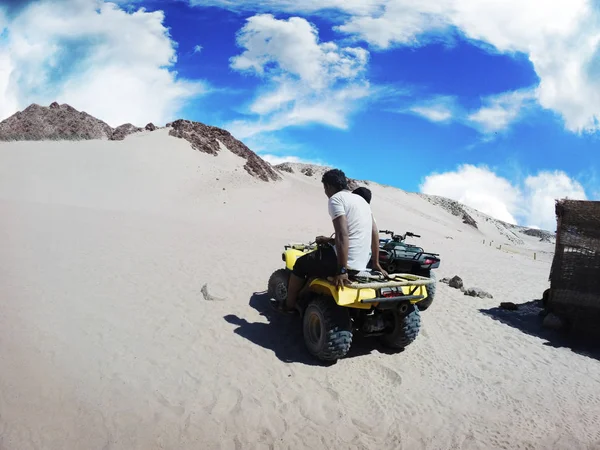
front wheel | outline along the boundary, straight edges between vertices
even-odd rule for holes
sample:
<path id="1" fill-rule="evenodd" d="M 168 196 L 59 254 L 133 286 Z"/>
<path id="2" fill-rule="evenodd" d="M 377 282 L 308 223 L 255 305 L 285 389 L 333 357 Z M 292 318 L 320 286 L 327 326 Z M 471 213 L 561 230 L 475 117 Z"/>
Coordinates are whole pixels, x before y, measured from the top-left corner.
<path id="1" fill-rule="evenodd" d="M 396 349 L 403 349 L 414 341 L 417 337 L 420 331 L 421 321 L 419 309 L 415 305 L 411 305 L 407 313 L 401 313 L 397 310 L 393 311 L 394 321 L 394 328 L 390 333 L 386 334 L 381 337 L 382 342 L 388 347 Z"/>
<path id="2" fill-rule="evenodd" d="M 269 297 L 275 300 L 279 304 L 285 304 L 287 297 L 287 291 L 290 275 L 290 271 L 286 269 L 279 269 L 272 274 L 269 280 L 268 285 L 268 291 Z"/>
<path id="3" fill-rule="evenodd" d="M 347 310 L 336 305 L 333 300 L 325 297 L 317 297 L 310 302 L 305 311 L 303 319 L 303 331 L 305 343 L 310 353 L 317 358 L 324 361 L 335 361 L 345 356 L 351 347 L 352 339 L 352 333 L 351 320 Z"/>

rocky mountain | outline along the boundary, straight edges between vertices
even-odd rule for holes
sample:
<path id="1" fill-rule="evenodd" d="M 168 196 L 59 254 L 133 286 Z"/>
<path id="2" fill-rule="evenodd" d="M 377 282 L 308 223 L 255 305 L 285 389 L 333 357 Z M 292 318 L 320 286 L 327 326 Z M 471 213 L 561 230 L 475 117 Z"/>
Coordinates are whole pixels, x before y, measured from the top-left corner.
<path id="1" fill-rule="evenodd" d="M 221 149 L 219 142 L 236 155 L 246 159 L 246 163 L 243 168 L 251 175 L 264 181 L 273 181 L 281 179 L 281 176 L 274 170 L 272 166 L 257 155 L 244 144 L 235 138 L 227 131 L 213 126 L 209 126 L 199 122 L 195 122 L 181 119 L 168 124 L 167 127 L 170 128 L 169 134 L 174 137 L 186 139 L 192 146 L 196 150 L 216 156 Z"/>
<path id="2" fill-rule="evenodd" d="M 131 124 L 124 124 L 114 129 L 104 122 L 84 112 L 79 111 L 67 104 L 60 105 L 55 102 L 47 107 L 36 104 L 32 104 L 24 110 L 16 113 L 0 123 L 0 141 L 28 141 L 51 140 L 90 140 L 97 139 L 120 140 L 133 133 L 144 130 Z M 152 124 L 147 124 L 146 129 L 151 131 L 157 128 Z"/>
<path id="3" fill-rule="evenodd" d="M 150 122 L 143 129 L 128 123 L 113 129 L 106 123 L 84 112 L 79 111 L 67 104 L 60 105 L 55 102 L 47 107 L 34 104 L 8 118 L 0 123 L 0 141 L 78 140 L 104 139 L 109 140 L 123 140 L 129 135 L 145 131 L 151 132 L 159 128 Z M 244 168 L 249 174 L 264 181 L 279 180 L 281 176 L 273 167 L 257 155 L 241 142 L 236 139 L 226 130 L 196 122 L 185 120 L 178 120 L 167 125 L 170 129 L 169 134 L 174 137 L 186 139 L 194 149 L 214 155 L 218 154 L 221 148 L 219 142 L 235 154 L 247 160 Z"/>
<path id="4" fill-rule="evenodd" d="M 48 107 L 32 104 L 24 110 L 13 115 L 0 123 L 0 141 L 39 140 L 66 140 L 111 139 L 114 130 L 106 123 L 84 112 L 81 112 L 66 104 L 60 105 L 55 102 Z"/>

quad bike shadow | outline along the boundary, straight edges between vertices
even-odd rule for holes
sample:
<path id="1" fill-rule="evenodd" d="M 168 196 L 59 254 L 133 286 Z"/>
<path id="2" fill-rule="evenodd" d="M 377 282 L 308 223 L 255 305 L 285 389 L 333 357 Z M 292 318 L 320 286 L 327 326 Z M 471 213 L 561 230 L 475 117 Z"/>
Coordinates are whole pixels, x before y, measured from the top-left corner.
<path id="1" fill-rule="evenodd" d="M 330 365 L 331 364 L 313 359 L 305 347 L 302 338 L 302 328 L 296 325 L 297 319 L 275 312 L 271 307 L 268 292 L 256 292 L 250 298 L 249 305 L 267 319 L 268 323 L 260 322 L 250 322 L 235 315 L 228 315 L 224 318 L 228 323 L 238 326 L 233 332 L 255 344 L 273 352 L 279 360 L 285 363 L 302 363 L 307 365 L 318 366 Z"/>
<path id="2" fill-rule="evenodd" d="M 308 352 L 304 343 L 302 325 L 298 318 L 277 313 L 271 308 L 269 292 L 255 292 L 250 299 L 249 305 L 267 319 L 268 323 L 260 322 L 250 322 L 235 315 L 228 315 L 224 318 L 228 323 L 238 326 L 233 332 L 255 344 L 273 352 L 279 360 L 285 363 L 300 363 L 313 366 L 331 366 L 337 361 L 320 361 Z M 389 354 L 398 354 L 405 350 L 389 348 L 382 344 L 358 336 L 345 358 L 350 358 L 367 355 L 374 352 Z"/>

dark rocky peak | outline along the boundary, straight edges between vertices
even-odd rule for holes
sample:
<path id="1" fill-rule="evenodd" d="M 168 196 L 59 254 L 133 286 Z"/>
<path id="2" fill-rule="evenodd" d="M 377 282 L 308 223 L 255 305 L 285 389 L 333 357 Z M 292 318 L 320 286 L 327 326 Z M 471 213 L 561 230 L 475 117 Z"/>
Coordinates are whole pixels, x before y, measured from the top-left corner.
<path id="1" fill-rule="evenodd" d="M 281 179 L 280 175 L 274 170 L 272 166 L 257 155 L 241 142 L 233 137 L 228 131 L 201 123 L 180 119 L 166 125 L 170 128 L 169 135 L 187 140 L 192 146 L 196 150 L 216 156 L 220 150 L 219 141 L 233 153 L 247 160 L 244 168 L 249 174 L 264 181 L 273 181 Z"/>
<path id="2" fill-rule="evenodd" d="M 35 104 L 30 105 L 25 109 L 0 122 L 0 141 L 19 141 L 26 140 L 30 141 L 47 140 L 77 140 L 100 139 L 112 139 L 113 129 L 108 124 L 84 112 L 79 111 L 67 104 L 60 105 L 54 101 L 50 106 L 46 107 Z"/>

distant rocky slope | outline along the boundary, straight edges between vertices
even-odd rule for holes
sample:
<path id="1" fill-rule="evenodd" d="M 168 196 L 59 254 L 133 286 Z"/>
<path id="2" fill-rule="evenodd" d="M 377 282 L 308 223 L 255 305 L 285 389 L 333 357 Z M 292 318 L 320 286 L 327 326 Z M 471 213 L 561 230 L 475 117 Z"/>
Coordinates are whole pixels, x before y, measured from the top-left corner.
<path id="1" fill-rule="evenodd" d="M 529 228 L 508 223 L 491 217 L 481 212 L 455 201 L 444 197 L 424 194 L 417 194 L 429 202 L 443 208 L 452 214 L 461 218 L 463 222 L 477 228 L 477 222 L 473 216 L 480 217 L 480 221 L 482 220 L 492 223 L 504 237 L 512 243 L 520 245 L 524 243 L 517 233 L 521 233 L 530 236 L 537 237 L 544 242 L 552 242 L 556 235 L 549 231 Z"/>
<path id="2" fill-rule="evenodd" d="M 281 179 L 281 176 L 274 170 L 272 166 L 257 155 L 244 144 L 232 136 L 228 131 L 201 123 L 181 119 L 168 124 L 167 127 L 170 128 L 169 134 L 174 137 L 186 139 L 192 146 L 196 150 L 216 156 L 220 150 L 219 142 L 236 155 L 246 159 L 246 163 L 243 168 L 251 175 L 265 181 L 273 181 Z"/>
<path id="3" fill-rule="evenodd" d="M 473 217 L 469 214 L 465 208 L 465 206 L 458 202 L 444 197 L 435 196 L 423 194 L 418 194 L 423 198 L 427 200 L 431 203 L 440 206 L 455 216 L 460 217 L 464 223 L 478 229 L 477 223 Z"/>
<path id="4" fill-rule="evenodd" d="M 281 172 L 294 173 L 300 173 L 308 177 L 316 177 L 320 179 L 324 173 L 333 168 L 314 164 L 298 163 L 285 162 L 274 166 L 274 168 Z M 351 190 L 355 189 L 361 185 L 368 185 L 369 181 L 362 181 L 348 178 L 348 186 Z"/>
<path id="5" fill-rule="evenodd" d="M 55 102 L 48 107 L 32 104 L 24 110 L 13 115 L 0 123 L 0 141 L 78 140 L 91 140 L 95 139 L 122 140 L 129 135 L 145 131 L 150 132 L 159 129 L 151 122 L 141 129 L 129 123 L 121 125 L 114 129 L 104 122 L 84 112 L 79 111 L 67 104 L 60 105 Z M 264 181 L 277 180 L 281 178 L 278 172 L 269 164 L 225 130 L 200 123 L 183 120 L 178 120 L 167 125 L 170 129 L 169 134 L 174 137 L 186 139 L 196 150 L 215 155 L 220 151 L 219 141 L 231 151 L 247 161 L 244 167 L 249 174 Z"/>

